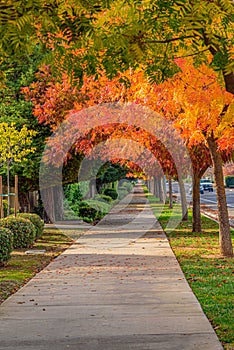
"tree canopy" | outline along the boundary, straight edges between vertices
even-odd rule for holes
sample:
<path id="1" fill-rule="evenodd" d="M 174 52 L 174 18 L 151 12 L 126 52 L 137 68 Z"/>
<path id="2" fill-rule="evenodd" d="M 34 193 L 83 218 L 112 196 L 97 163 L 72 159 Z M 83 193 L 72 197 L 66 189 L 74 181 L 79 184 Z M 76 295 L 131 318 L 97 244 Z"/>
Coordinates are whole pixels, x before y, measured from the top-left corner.
<path id="1" fill-rule="evenodd" d="M 161 81 L 173 75 L 179 70 L 174 61 L 177 57 L 192 56 L 195 63 L 205 63 L 223 74 L 227 91 L 234 93 L 233 30 L 233 22 L 234 4 L 232 0 L 184 0 L 169 0 L 145 1 L 135 0 L 91 1 L 75 0 L 45 1 L 41 0 L 31 1 L 20 1 L 2 0 L 0 7 L 0 47 L 2 56 L 8 57 L 15 54 L 19 56 L 24 51 L 30 52 L 32 45 L 38 45 L 48 52 L 47 59 L 53 62 L 53 66 L 70 73 L 71 77 L 81 82 L 84 74 L 99 74 L 104 69 L 108 76 L 113 76 L 119 71 L 124 71 L 130 67 L 135 68 L 142 64 L 145 71 L 153 81 Z"/>

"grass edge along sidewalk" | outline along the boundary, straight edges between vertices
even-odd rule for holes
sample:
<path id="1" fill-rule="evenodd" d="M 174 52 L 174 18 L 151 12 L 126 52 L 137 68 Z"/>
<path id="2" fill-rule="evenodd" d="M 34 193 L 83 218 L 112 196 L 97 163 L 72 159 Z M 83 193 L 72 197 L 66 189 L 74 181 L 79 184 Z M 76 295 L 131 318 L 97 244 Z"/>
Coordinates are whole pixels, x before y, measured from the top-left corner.
<path id="1" fill-rule="evenodd" d="M 66 230 L 49 229 L 45 228 L 42 237 L 35 241 L 31 249 L 36 250 L 45 250 L 45 253 L 36 255 L 30 254 L 25 254 L 25 251 L 29 250 L 29 248 L 19 249 L 15 249 L 11 254 L 11 258 L 4 267 L 0 267 L 0 304 L 25 284 L 54 259 L 70 246 L 75 241 L 71 238 L 72 234 L 70 230 L 68 235 L 66 235 Z"/>
<path id="2" fill-rule="evenodd" d="M 234 258 L 223 258 L 219 252 L 219 247 L 218 224 L 213 220 L 202 215 L 202 233 L 192 233 L 192 218 L 191 211 L 189 211 L 189 218 L 188 222 L 182 222 L 171 232 L 166 232 L 169 242 L 187 280 L 198 300 L 205 314 L 210 321 L 220 340 L 226 350 L 234 350 Z M 164 230 L 171 215 L 172 211 L 168 206 L 161 203 L 150 193 L 145 188 L 145 193 L 150 203 L 156 217 Z M 234 241 L 234 231 L 232 230 L 233 243 Z"/>

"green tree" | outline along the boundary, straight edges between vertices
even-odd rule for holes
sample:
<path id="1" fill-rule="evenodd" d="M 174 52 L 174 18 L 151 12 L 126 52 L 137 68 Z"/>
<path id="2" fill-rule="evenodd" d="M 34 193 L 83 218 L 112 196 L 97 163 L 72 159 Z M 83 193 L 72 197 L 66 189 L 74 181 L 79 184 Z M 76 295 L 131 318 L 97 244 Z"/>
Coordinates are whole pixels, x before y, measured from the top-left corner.
<path id="1" fill-rule="evenodd" d="M 32 147 L 32 137 L 35 136 L 36 132 L 32 130 L 28 130 L 26 126 L 23 126 L 19 132 L 16 128 L 14 123 L 9 124 L 2 122 L 4 123 L 0 123 L 0 136 L 1 134 L 0 143 L 0 159 L 4 167 L 6 167 L 7 175 L 8 200 L 8 216 L 10 213 L 10 167 L 12 163 L 16 163 L 24 161 L 29 153 L 34 152 L 35 148 Z"/>
<path id="2" fill-rule="evenodd" d="M 39 125 L 37 118 L 33 115 L 32 110 L 33 106 L 31 100 L 26 100 L 24 95 L 22 92 L 22 88 L 31 84 L 35 79 L 35 73 L 37 70 L 38 65 L 42 58 L 42 55 L 39 48 L 35 47 L 31 55 L 23 55 L 20 60 L 11 58 L 3 60 L 0 65 L 0 70 L 2 73 L 3 79 L 0 85 L 0 123 L 4 122 L 8 124 L 14 123 L 18 131 L 25 125 L 28 129 L 37 131 L 36 137 L 33 137 L 33 141 L 32 145 L 35 149 L 35 153 L 30 153 L 27 158 L 27 162 L 19 163 L 15 163 L 11 168 L 11 175 L 18 174 L 19 176 L 19 196 L 20 206 L 24 207 L 29 205 L 29 191 L 38 190 L 39 184 L 38 178 L 39 176 L 39 168 L 42 154 L 44 149 L 46 137 L 51 135 L 50 127 Z M 1 172 L 5 181 L 5 171 Z"/>

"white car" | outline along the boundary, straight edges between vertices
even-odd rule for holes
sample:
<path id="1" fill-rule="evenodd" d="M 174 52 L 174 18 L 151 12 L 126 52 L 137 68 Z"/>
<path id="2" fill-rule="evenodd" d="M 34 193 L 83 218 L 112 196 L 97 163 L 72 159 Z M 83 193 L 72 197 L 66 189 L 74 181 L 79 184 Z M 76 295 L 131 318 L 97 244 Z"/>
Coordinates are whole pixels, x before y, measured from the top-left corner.
<path id="1" fill-rule="evenodd" d="M 200 182 L 200 186 L 202 186 L 204 191 L 214 192 L 213 191 L 213 185 L 211 181 L 206 179 L 201 179 Z"/>

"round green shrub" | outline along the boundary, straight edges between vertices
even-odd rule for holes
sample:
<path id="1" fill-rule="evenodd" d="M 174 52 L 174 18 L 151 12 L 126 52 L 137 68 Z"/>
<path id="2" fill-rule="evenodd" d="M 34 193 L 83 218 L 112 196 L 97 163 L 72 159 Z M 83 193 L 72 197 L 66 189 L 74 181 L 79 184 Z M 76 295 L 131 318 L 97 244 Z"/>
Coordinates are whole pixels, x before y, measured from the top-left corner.
<path id="1" fill-rule="evenodd" d="M 38 238 L 42 236 L 44 228 L 44 222 L 40 217 L 40 216 L 34 213 L 20 213 L 16 215 L 18 216 L 16 217 L 21 217 L 29 220 L 33 223 L 36 229 L 36 238 Z"/>
<path id="2" fill-rule="evenodd" d="M 117 190 L 108 188 L 104 190 L 104 195 L 109 196 L 114 200 L 116 200 L 118 196 Z"/>
<path id="3" fill-rule="evenodd" d="M 93 221 L 97 218 L 98 214 L 98 211 L 94 208 L 90 206 L 87 202 L 83 201 L 79 203 L 79 216 L 82 218 L 87 218 Z"/>
<path id="4" fill-rule="evenodd" d="M 104 215 L 108 213 L 111 207 L 111 205 L 107 203 L 102 202 L 97 200 L 92 199 L 88 199 L 86 202 L 90 207 L 94 208 L 98 211 L 104 214 Z"/>
<path id="5" fill-rule="evenodd" d="M 118 192 L 118 199 L 120 199 L 120 200 L 124 198 L 124 197 L 128 195 L 129 192 L 125 189 L 119 189 Z"/>
<path id="6" fill-rule="evenodd" d="M 80 202 L 79 207 L 79 216 L 83 218 L 83 220 L 87 218 L 93 221 L 98 220 L 99 220 L 105 216 L 107 214 L 111 207 L 110 204 L 98 201 L 99 200 L 88 199 L 90 200 Z M 87 221 L 87 220 L 85 221 L 90 222 L 92 221 Z"/>
<path id="7" fill-rule="evenodd" d="M 110 203 L 114 200 L 109 196 L 103 194 L 99 194 L 95 196 L 94 199 L 105 203 L 105 202 Z"/>
<path id="8" fill-rule="evenodd" d="M 12 231 L 13 235 L 13 248 L 25 248 L 30 247 L 33 243 L 36 237 L 36 229 L 32 222 L 26 219 L 18 217 L 6 217 L 8 218 L 1 219 L 0 222 L 0 226 L 3 227 L 8 228 Z"/>
<path id="9" fill-rule="evenodd" d="M 133 185 L 129 182 L 126 181 L 122 183 L 121 186 L 121 187 L 125 189 L 129 192 L 131 192 L 133 188 Z"/>
<path id="10" fill-rule="evenodd" d="M 13 249 L 13 235 L 11 231 L 9 229 L 5 228 L 0 228 L 0 266 L 4 266 L 6 262 L 10 259 L 10 255 Z"/>

